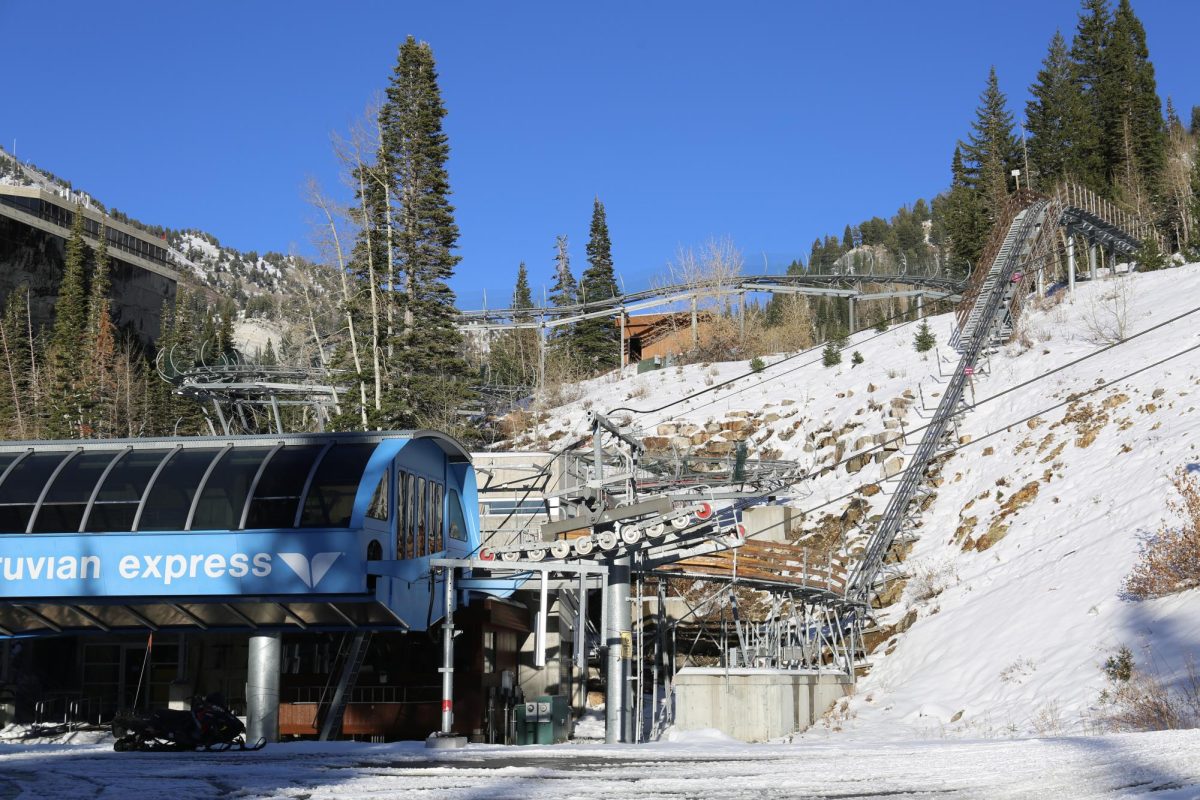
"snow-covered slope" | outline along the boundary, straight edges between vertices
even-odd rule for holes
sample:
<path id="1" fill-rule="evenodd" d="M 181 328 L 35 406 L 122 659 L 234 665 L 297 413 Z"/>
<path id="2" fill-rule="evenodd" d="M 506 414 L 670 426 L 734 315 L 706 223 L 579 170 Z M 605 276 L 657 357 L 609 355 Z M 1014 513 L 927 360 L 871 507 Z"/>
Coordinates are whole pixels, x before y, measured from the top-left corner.
<path id="1" fill-rule="evenodd" d="M 1139 536 L 1169 521 L 1170 476 L 1181 466 L 1200 463 L 1200 350 L 1074 399 L 1134 370 L 1200 343 L 1200 312 L 989 402 L 987 398 L 1104 347 L 1104 329 L 1121 321 L 1128 337 L 1200 305 L 1200 264 L 1154 273 L 1105 278 L 1030 305 L 1016 340 L 991 356 L 967 398 L 983 403 L 962 423 L 962 449 L 947 458 L 902 571 L 908 582 L 893 585 L 892 605 L 878 614 L 886 634 L 856 695 L 825 728 L 877 736 L 1010 735 L 1093 730 L 1099 723 L 1098 698 L 1106 683 L 1100 665 L 1120 646 L 1130 647 L 1142 668 L 1179 680 L 1188 654 L 1200 654 L 1200 589 L 1153 602 L 1121 599 L 1122 582 L 1137 558 Z M 821 473 L 798 488 L 792 504 L 809 512 L 800 536 L 849 507 L 845 495 L 893 473 L 917 439 L 899 452 L 851 458 L 894 430 L 921 426 L 933 408 L 955 359 L 944 345 L 954 327 L 951 314 L 929 319 L 939 341 L 939 357 L 914 352 L 912 325 L 854 336 L 839 367 L 823 368 L 818 351 L 778 364 L 718 391 L 654 412 L 696 390 L 749 371 L 746 362 L 690 366 L 591 381 L 517 442 L 563 441 L 580 428 L 587 408 L 647 410 L 629 415 L 654 447 L 721 453 L 745 438 L 752 456 L 793 459 Z M 852 520 L 880 513 L 891 492 L 891 481 L 853 496 Z M 865 362 L 853 367 L 849 355 L 857 349 Z"/>

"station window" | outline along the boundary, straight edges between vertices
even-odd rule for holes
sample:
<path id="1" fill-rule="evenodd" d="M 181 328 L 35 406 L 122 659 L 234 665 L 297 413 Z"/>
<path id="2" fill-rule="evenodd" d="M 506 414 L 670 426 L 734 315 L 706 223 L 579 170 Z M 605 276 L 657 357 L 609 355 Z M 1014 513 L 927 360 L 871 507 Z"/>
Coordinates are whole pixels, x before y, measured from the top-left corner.
<path id="1" fill-rule="evenodd" d="M 320 446 L 305 446 L 285 447 L 276 453 L 260 479 L 251 502 L 246 524 L 246 529 L 294 528 L 296 514 L 305 483 L 315 461 L 324 448 Z"/>
<path id="2" fill-rule="evenodd" d="M 366 514 L 368 518 L 387 522 L 389 518 L 389 487 L 390 469 L 385 471 L 374 491 Z"/>
<path id="3" fill-rule="evenodd" d="M 416 527 L 416 555 L 419 557 L 427 554 L 426 504 L 425 500 L 426 484 L 426 478 L 418 477 L 416 483 L 416 489 L 414 498 Z"/>
<path id="4" fill-rule="evenodd" d="M 201 493 L 191 525 L 191 530 L 231 530 L 238 527 L 251 485 L 263 461 L 270 453 L 272 448 L 256 447 L 252 448 L 234 448 L 224 454 L 211 473 Z"/>
<path id="5" fill-rule="evenodd" d="M 396 558 L 401 559 L 411 558 L 411 541 L 410 528 L 411 516 L 409 498 L 411 491 L 412 476 L 402 470 L 397 470 L 396 493 L 398 513 L 397 528 Z"/>
<path id="6" fill-rule="evenodd" d="M 305 500 L 300 523 L 301 527 L 348 527 L 354 502 L 367 462 L 376 448 L 376 444 L 339 444 L 330 449 L 319 465 Z"/>
<path id="7" fill-rule="evenodd" d="M 449 539 L 467 542 L 468 535 L 460 497 L 456 490 L 450 489 L 448 495 Z"/>
<path id="8" fill-rule="evenodd" d="M 444 537 L 444 518 L 443 511 L 444 489 L 440 483 L 432 483 L 431 488 L 431 517 L 432 521 L 431 536 L 431 546 L 434 552 L 441 552 L 445 550 Z"/>
<path id="9" fill-rule="evenodd" d="M 0 487 L 0 532 L 22 532 L 26 530 L 35 505 L 47 481 L 64 458 L 75 452 L 56 451 L 32 453 L 15 465 Z"/>
<path id="10" fill-rule="evenodd" d="M 178 450 L 164 466 L 150 490 L 138 526 L 139 531 L 166 531 L 183 529 L 200 481 L 213 460 L 223 450 L 216 448 Z"/>
<path id="11" fill-rule="evenodd" d="M 84 452 L 69 461 L 58 474 L 48 491 L 33 525 L 33 532 L 74 532 L 79 530 L 87 504 L 98 480 L 108 466 L 123 453 L 119 451 Z"/>
<path id="12" fill-rule="evenodd" d="M 128 453 L 117 463 L 104 480 L 85 525 L 85 530 L 91 532 L 130 531 L 139 505 L 148 483 L 155 470 L 163 460 L 171 455 L 171 450 L 136 450 Z"/>

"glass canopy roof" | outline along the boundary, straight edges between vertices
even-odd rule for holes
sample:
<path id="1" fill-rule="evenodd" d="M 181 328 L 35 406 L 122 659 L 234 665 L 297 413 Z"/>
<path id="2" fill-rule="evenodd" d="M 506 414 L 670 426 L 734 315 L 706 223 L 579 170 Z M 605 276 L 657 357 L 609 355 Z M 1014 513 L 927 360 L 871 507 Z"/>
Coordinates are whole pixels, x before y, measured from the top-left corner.
<path id="1" fill-rule="evenodd" d="M 367 462 L 385 435 L 317 435 L 288 437 L 247 437 L 237 440 L 208 439 L 132 440 L 113 442 L 47 442 L 5 447 L 0 453 L 0 533 L 46 533 L 347 527 Z M 467 454 L 450 438 L 428 433 L 444 450 L 465 458 Z M 414 433 L 392 434 L 395 438 L 414 438 Z"/>

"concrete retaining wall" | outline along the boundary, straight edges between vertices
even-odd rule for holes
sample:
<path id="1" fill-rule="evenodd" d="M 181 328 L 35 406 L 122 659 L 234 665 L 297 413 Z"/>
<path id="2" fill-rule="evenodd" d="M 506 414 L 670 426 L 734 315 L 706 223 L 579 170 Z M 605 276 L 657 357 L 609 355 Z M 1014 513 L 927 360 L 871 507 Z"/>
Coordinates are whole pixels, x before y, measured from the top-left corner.
<path id="1" fill-rule="evenodd" d="M 729 736 L 747 742 L 765 741 L 803 730 L 813 724 L 834 702 L 853 691 L 853 681 L 844 675 L 832 673 L 806 673 L 778 670 L 699 668 L 685 668 L 675 676 L 675 728 L 682 731 L 715 728 Z"/>

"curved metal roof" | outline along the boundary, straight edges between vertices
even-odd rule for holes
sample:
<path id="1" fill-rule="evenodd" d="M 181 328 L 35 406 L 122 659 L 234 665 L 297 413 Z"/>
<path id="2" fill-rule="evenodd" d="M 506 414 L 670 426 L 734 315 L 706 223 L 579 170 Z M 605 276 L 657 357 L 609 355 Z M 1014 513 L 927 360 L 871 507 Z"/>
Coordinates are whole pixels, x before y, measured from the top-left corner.
<path id="1" fill-rule="evenodd" d="M 141 531 L 171 531 L 346 527 L 368 460 L 382 441 L 421 440 L 437 446 L 451 462 L 470 462 L 470 455 L 460 441 L 434 430 L 396 432 L 299 434 L 254 436 L 12 442 L 0 444 L 0 534 Z"/>

